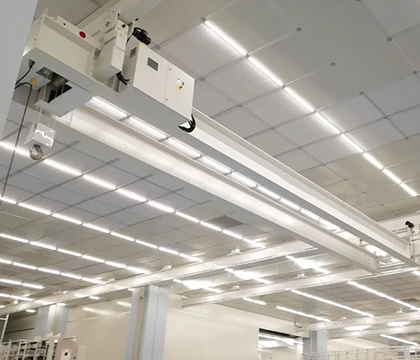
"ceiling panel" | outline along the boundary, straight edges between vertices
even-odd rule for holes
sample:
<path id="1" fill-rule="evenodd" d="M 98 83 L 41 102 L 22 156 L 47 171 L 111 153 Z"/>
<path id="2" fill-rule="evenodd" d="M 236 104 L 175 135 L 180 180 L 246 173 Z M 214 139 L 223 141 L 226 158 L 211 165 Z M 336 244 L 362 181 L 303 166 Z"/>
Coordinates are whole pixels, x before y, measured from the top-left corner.
<path id="1" fill-rule="evenodd" d="M 418 120 L 420 115 L 420 107 L 416 107 L 411 109 L 394 114 L 390 118 L 393 124 L 407 137 L 419 134 L 420 132 L 420 125 Z"/>
<path id="2" fill-rule="evenodd" d="M 275 156 L 273 155 L 278 155 L 285 152 L 298 147 L 289 140 L 274 130 L 269 130 L 251 137 L 248 140 L 253 144 L 270 155 Z"/>
<path id="3" fill-rule="evenodd" d="M 298 172 L 320 165 L 320 162 L 313 157 L 308 153 L 300 149 L 296 149 L 280 155 L 276 157 L 279 161 L 286 165 L 290 167 L 294 170 Z"/>
<path id="4" fill-rule="evenodd" d="M 302 172 L 302 175 L 306 177 L 310 180 L 321 186 L 332 184 L 336 182 L 343 180 L 343 179 L 331 170 L 325 166 L 319 166 Z"/>
<path id="5" fill-rule="evenodd" d="M 323 163 L 328 163 L 347 156 L 356 154 L 357 152 L 355 149 L 339 136 L 333 136 L 335 137 L 328 138 L 303 147 L 304 150 L 309 153 L 318 160 Z"/>

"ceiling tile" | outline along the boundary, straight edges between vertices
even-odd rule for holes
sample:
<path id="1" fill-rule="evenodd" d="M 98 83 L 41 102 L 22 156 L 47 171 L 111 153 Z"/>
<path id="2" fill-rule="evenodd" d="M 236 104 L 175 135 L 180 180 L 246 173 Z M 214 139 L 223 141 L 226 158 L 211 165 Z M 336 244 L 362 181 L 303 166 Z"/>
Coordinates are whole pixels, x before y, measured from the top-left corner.
<path id="1" fill-rule="evenodd" d="M 218 117 L 216 117 L 216 121 L 222 125 L 228 128 L 236 134 L 245 138 L 253 134 L 258 133 L 269 128 L 269 125 L 264 122 L 245 109 L 243 108 L 235 108 L 225 113 Z"/>
<path id="2" fill-rule="evenodd" d="M 341 181 L 339 182 L 325 186 L 325 190 L 329 191 L 331 193 L 341 199 L 347 202 L 349 198 L 356 195 L 361 194 L 361 191 L 348 182 L 346 181 Z"/>
<path id="3" fill-rule="evenodd" d="M 187 186 L 186 188 L 177 192 L 177 194 L 178 194 L 186 198 L 200 203 L 205 202 L 211 199 L 213 197 L 208 192 L 204 191 L 193 186 Z"/>
<path id="4" fill-rule="evenodd" d="M 270 125 L 275 126 L 292 119 L 309 113 L 308 111 L 282 89 L 273 93 L 246 104 L 245 107 Z"/>
<path id="5" fill-rule="evenodd" d="M 208 82 L 212 84 L 220 90 L 227 94 L 231 98 L 240 103 L 244 102 L 276 88 L 276 84 L 257 69 L 247 60 L 244 60 L 239 63 L 213 74 L 207 78 Z"/>
<path id="6" fill-rule="evenodd" d="M 361 209 L 371 208 L 371 207 L 380 205 L 379 204 L 379 203 L 367 195 L 365 194 L 360 194 L 362 193 L 352 196 L 348 197 L 345 201 L 351 206 L 352 206 L 360 210 Z"/>
<path id="7" fill-rule="evenodd" d="M 402 140 L 395 142 L 374 150 L 369 153 L 377 159 L 381 163 L 386 167 L 395 165 L 417 159 L 420 157 L 420 144 L 418 144 L 418 139 L 420 139 L 420 136 L 416 137 L 416 136 L 406 140 Z"/>
<path id="8" fill-rule="evenodd" d="M 42 194 L 46 197 L 60 202 L 68 205 L 72 205 L 79 202 L 83 201 L 87 199 L 87 196 L 85 196 L 79 193 L 70 190 L 60 186 L 55 188 L 54 188 Z"/>
<path id="9" fill-rule="evenodd" d="M 176 60 L 175 65 L 184 65 L 199 75 L 203 76 L 241 57 L 241 55 L 205 25 L 201 24 L 185 34 L 182 35 L 166 45 L 162 47 L 162 50 Z"/>
<path id="10" fill-rule="evenodd" d="M 393 35 L 420 23 L 420 5 L 416 2 L 407 2 L 397 3 L 392 0 L 365 0 L 363 3 L 370 11 L 379 23 L 389 35 Z"/>
<path id="11" fill-rule="evenodd" d="M 30 192 L 35 193 L 41 192 L 50 188 L 54 186 L 54 184 L 50 182 L 46 181 L 24 173 L 18 173 L 10 177 L 8 183 L 12 186 L 23 189 Z"/>
<path id="12" fill-rule="evenodd" d="M 380 204 L 383 204 L 400 200 L 412 197 L 408 193 L 404 191 L 399 185 L 394 185 L 389 187 L 380 188 L 367 192 L 367 195 L 376 201 Z M 416 191 L 420 189 L 415 189 Z"/>
<path id="13" fill-rule="evenodd" d="M 420 104 L 420 80 L 417 76 L 413 75 L 373 91 L 367 94 L 370 99 L 386 114 L 389 115 L 407 108 Z"/>
<path id="14" fill-rule="evenodd" d="M 365 124 L 373 120 L 381 118 L 382 116 L 381 112 L 363 96 L 359 96 L 349 100 L 343 101 L 322 110 L 321 113 L 325 116 L 341 130 L 343 131 L 347 131 Z"/>
<path id="15" fill-rule="evenodd" d="M 381 120 L 379 121 L 365 126 L 356 130 L 351 131 L 347 135 L 360 146 L 365 150 L 371 150 L 388 144 L 404 138 L 391 124 L 388 120 Z"/>
<path id="16" fill-rule="evenodd" d="M 353 178 L 349 178 L 348 181 L 363 192 L 367 192 L 376 189 L 385 187 L 390 186 L 394 184 L 394 182 L 386 176 L 380 171 L 377 171 Z"/>
<path id="17" fill-rule="evenodd" d="M 230 6 L 214 15 L 210 19 L 240 44 L 249 52 L 258 48 L 294 30 L 294 25 L 279 11 L 278 7 L 274 6 L 267 0 L 263 0 L 256 2 L 252 0 L 243 0 L 235 2 Z"/>
<path id="18" fill-rule="evenodd" d="M 335 136 L 306 146 L 303 149 L 321 162 L 324 163 L 328 163 L 347 156 L 357 153 L 355 149 L 339 136 Z"/>
<path id="19" fill-rule="evenodd" d="M 393 36 L 393 40 L 400 50 L 403 53 L 407 60 L 413 67 L 416 71 L 420 69 L 420 50 L 415 46 L 413 46 L 417 41 L 420 35 L 420 26 L 415 26 Z M 416 13 L 415 16 L 419 16 Z M 406 24 L 405 20 L 403 24 Z"/>
<path id="20" fill-rule="evenodd" d="M 197 204 L 197 203 L 181 196 L 176 194 L 172 193 L 159 198 L 159 202 L 161 202 L 177 210 L 186 209 L 184 208 L 189 208 Z"/>
<path id="21" fill-rule="evenodd" d="M 283 125 L 280 125 L 276 130 L 281 134 L 285 136 L 295 143 L 301 146 L 305 145 L 324 138 L 330 136 L 334 134 L 331 130 L 322 124 L 318 118 L 313 115 L 308 115 L 291 121 Z"/>
<path id="22" fill-rule="evenodd" d="M 75 178 L 75 179 L 61 185 L 63 187 L 74 192 L 76 192 L 86 196 L 89 197 L 97 196 L 101 194 L 109 192 L 110 191 L 93 183 L 87 181 L 82 178 Z"/>
<path id="23" fill-rule="evenodd" d="M 112 166 L 126 171 L 139 177 L 139 178 L 143 178 L 151 174 L 155 171 L 155 168 L 129 156 L 127 156 L 122 158 L 122 160 L 119 160 L 115 162 L 113 162 Z"/>
<path id="24" fill-rule="evenodd" d="M 323 186 L 331 184 L 343 180 L 339 176 L 325 166 L 320 166 L 301 172 L 301 174 L 310 180 L 321 186 Z"/>
<path id="25" fill-rule="evenodd" d="M 132 183 L 139 179 L 135 176 L 110 165 L 101 168 L 90 173 L 90 175 L 95 176 L 103 180 L 111 183 L 119 187 L 128 184 Z"/>
<path id="26" fill-rule="evenodd" d="M 367 209 L 363 211 L 366 215 L 372 218 L 373 220 L 378 221 L 383 221 L 391 218 L 395 216 L 393 212 L 390 211 L 390 210 L 383 206 L 374 206 L 374 207 Z"/>
<path id="27" fill-rule="evenodd" d="M 403 181 L 406 181 L 420 178 L 420 173 L 419 160 L 415 160 L 411 161 L 394 166 L 390 167 L 389 169 Z"/>
<path id="28" fill-rule="evenodd" d="M 144 221 L 146 218 L 139 216 L 139 215 L 129 211 L 123 210 L 125 211 L 119 211 L 106 216 L 104 217 L 113 221 L 121 223 L 128 226 Z"/>
<path id="29" fill-rule="evenodd" d="M 195 85 L 194 96 L 194 107 L 207 115 L 211 117 L 237 105 L 238 104 L 221 91 L 206 81 L 196 81 Z"/>
<path id="30" fill-rule="evenodd" d="M 138 182 L 125 187 L 123 188 L 126 190 L 134 192 L 148 199 L 159 197 L 164 195 L 168 193 L 168 191 L 159 186 L 156 185 L 150 182 L 145 180 L 142 180 Z"/>
<path id="31" fill-rule="evenodd" d="M 146 204 L 141 204 L 130 208 L 130 212 L 139 215 L 144 218 L 147 219 L 151 219 L 159 216 L 165 214 L 165 212 L 159 209 L 153 207 Z"/>
<path id="32" fill-rule="evenodd" d="M 399 212 L 403 211 L 404 212 L 408 213 L 409 211 L 410 213 L 417 212 L 420 208 L 420 199 L 417 197 L 414 197 L 406 199 L 398 200 L 397 201 L 384 204 L 384 206 L 392 211 Z"/>
<path id="33" fill-rule="evenodd" d="M 335 161 L 328 164 L 327 167 L 329 168 L 339 175 L 345 179 L 351 178 L 372 172 L 377 171 L 377 168 L 369 162 L 360 154 L 355 155 L 346 157 L 346 158 Z"/>
<path id="34" fill-rule="evenodd" d="M 420 121 L 418 121 L 420 114 L 420 107 L 416 107 L 405 111 L 400 112 L 394 115 L 390 116 L 391 121 L 395 124 L 395 126 L 401 130 L 407 137 L 419 134 L 420 132 Z"/>
<path id="35" fill-rule="evenodd" d="M 250 142 L 265 152 L 272 156 L 280 154 L 292 149 L 297 146 L 274 130 L 268 130 L 268 131 L 258 134 L 247 139 Z"/>
<path id="36" fill-rule="evenodd" d="M 93 141 L 89 139 L 89 140 L 82 141 L 72 147 L 79 151 L 84 153 L 84 154 L 97 159 L 104 162 L 109 162 L 119 157 L 120 153 L 116 149 L 101 143 L 98 141 Z"/>
<path id="37" fill-rule="evenodd" d="M 279 161 L 286 165 L 290 167 L 294 170 L 298 172 L 320 165 L 320 162 L 314 158 L 306 152 L 300 149 L 296 149 L 276 157 Z"/>
<path id="38" fill-rule="evenodd" d="M 52 156 L 51 159 L 62 163 L 67 166 L 72 167 L 82 172 L 86 172 L 99 167 L 104 164 L 103 162 L 74 149 L 67 149 L 57 154 Z"/>

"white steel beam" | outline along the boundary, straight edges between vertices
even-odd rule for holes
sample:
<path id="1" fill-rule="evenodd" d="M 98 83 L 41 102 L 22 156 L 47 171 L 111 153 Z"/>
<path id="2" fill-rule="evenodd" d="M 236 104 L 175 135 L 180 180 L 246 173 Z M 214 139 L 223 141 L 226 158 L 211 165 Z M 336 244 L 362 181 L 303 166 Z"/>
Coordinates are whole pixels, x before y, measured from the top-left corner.
<path id="1" fill-rule="evenodd" d="M 193 160 L 186 157 L 160 143 L 138 133 L 115 121 L 107 121 L 96 118 L 79 110 L 74 112 L 71 119 L 62 118 L 57 120 L 73 129 L 143 162 L 167 173 L 258 216 L 268 221 L 280 230 L 321 250 L 333 254 L 340 259 L 363 269 L 373 272 L 378 272 L 378 264 L 376 258 L 370 253 L 356 245 L 347 241 L 298 214 L 271 200 L 249 189 Z"/>
<path id="2" fill-rule="evenodd" d="M 198 275 L 221 270 L 227 267 L 233 267 L 247 264 L 251 264 L 270 259 L 281 257 L 311 250 L 312 247 L 300 241 L 293 241 L 269 248 L 247 252 L 233 256 L 225 257 L 206 262 L 179 267 L 164 271 L 143 275 L 136 276 L 116 281 L 112 283 L 108 284 L 87 287 L 69 292 L 65 294 L 48 296 L 33 302 L 26 302 L 6 307 L 0 310 L 0 316 L 4 314 L 9 314 L 22 311 L 29 309 L 35 309 L 50 304 L 63 303 L 91 296 L 97 296 L 103 294 L 115 292 L 125 289 L 138 287 L 170 281 L 176 278 L 181 279 L 190 276 Z"/>
<path id="3" fill-rule="evenodd" d="M 183 301 L 183 306 L 185 307 L 211 304 L 245 298 L 249 298 L 287 291 L 291 289 L 302 289 L 317 286 L 338 283 L 348 281 L 355 278 L 364 277 L 370 275 L 367 271 L 359 269 L 344 272 L 299 279 L 297 279 L 269 285 L 264 285 L 256 287 L 240 290 L 200 297 L 190 298 Z"/>
<path id="4" fill-rule="evenodd" d="M 346 331 L 334 332 L 329 334 L 329 338 L 332 339 L 344 338 L 355 337 L 359 338 L 360 337 L 376 336 L 382 334 L 388 335 L 403 334 L 412 333 L 416 333 L 420 332 L 420 325 L 411 325 L 413 326 L 393 327 L 379 327 L 371 329 L 367 329 L 362 331 Z"/>
<path id="5" fill-rule="evenodd" d="M 241 164 L 297 197 L 300 201 L 300 205 L 314 212 L 363 240 L 385 251 L 391 255 L 410 265 L 415 265 L 414 261 L 410 260 L 409 247 L 408 241 L 395 235 L 365 215 L 323 189 L 240 137 L 201 112 L 194 110 L 197 126 L 191 135 Z"/>
<path id="6" fill-rule="evenodd" d="M 384 324 L 391 322 L 403 322 L 420 321 L 420 313 L 415 311 L 415 312 L 404 313 L 400 313 L 372 318 L 368 317 L 361 318 L 352 320 L 346 320 L 327 323 L 317 323 L 301 326 L 303 327 L 299 330 L 303 332 L 321 330 L 325 329 L 329 330 L 336 329 L 342 329 L 346 327 L 357 326 L 361 325 L 372 326 Z"/>
<path id="7" fill-rule="evenodd" d="M 2 135 L 8 112 L 12 99 L 15 83 L 17 79 L 23 54 L 29 31 L 31 27 L 37 2 L 36 0 L 2 0 L 2 13 L 3 15 L 0 24 L 0 39 L 1 59 L 0 76 L 1 80 L 0 95 L 0 133 Z"/>

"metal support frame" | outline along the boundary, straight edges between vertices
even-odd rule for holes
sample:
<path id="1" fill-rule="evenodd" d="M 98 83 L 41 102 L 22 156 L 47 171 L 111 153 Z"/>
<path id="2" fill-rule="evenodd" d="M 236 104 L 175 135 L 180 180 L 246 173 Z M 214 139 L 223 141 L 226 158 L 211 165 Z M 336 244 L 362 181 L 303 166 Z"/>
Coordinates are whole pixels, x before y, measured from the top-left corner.
<path id="1" fill-rule="evenodd" d="M 411 325 L 413 326 L 393 327 L 389 327 L 389 326 L 381 328 L 368 329 L 361 331 L 363 332 L 357 331 L 352 332 L 350 331 L 346 331 L 334 332 L 330 333 L 329 338 L 332 339 L 355 337 L 359 338 L 360 337 L 378 336 L 380 334 L 390 335 L 403 334 L 412 333 L 416 333 L 420 332 L 420 325 Z"/>
<path id="2" fill-rule="evenodd" d="M 363 240 L 385 251 L 391 255 L 410 265 L 416 265 L 411 261 L 407 241 L 395 235 L 365 215 L 302 176 L 242 138 L 232 132 L 201 112 L 194 110 L 194 114 L 198 125 L 195 131 L 191 135 L 248 168 L 255 173 L 260 175 L 288 192 L 297 203 L 324 218 L 330 221 Z"/>
<path id="3" fill-rule="evenodd" d="M 40 299 L 36 302 L 25 302 L 0 309 L 0 316 L 4 314 L 9 314 L 30 309 L 35 309 L 39 307 L 39 303 L 53 304 L 62 303 L 79 299 L 85 297 L 93 296 L 120 291 L 125 289 L 167 282 L 177 278 L 181 279 L 192 276 L 220 271 L 225 268 L 248 264 L 258 263 L 258 262 L 311 250 L 311 246 L 299 241 L 295 241 L 264 249 L 252 251 L 233 256 L 225 257 L 206 262 L 193 264 L 159 272 L 122 279 L 109 284 L 100 285 L 87 287 L 69 292 L 65 294 L 55 295 L 50 296 Z"/>
<path id="4" fill-rule="evenodd" d="M 287 281 L 280 283 L 259 286 L 246 289 L 217 294 L 201 297 L 190 298 L 183 301 L 183 306 L 186 307 L 211 304 L 228 301 L 244 298 L 255 297 L 276 293 L 287 291 L 291 289 L 300 289 L 317 286 L 343 282 L 353 279 L 370 275 L 366 270 L 358 269 L 334 274 L 322 275 L 306 278 Z"/>

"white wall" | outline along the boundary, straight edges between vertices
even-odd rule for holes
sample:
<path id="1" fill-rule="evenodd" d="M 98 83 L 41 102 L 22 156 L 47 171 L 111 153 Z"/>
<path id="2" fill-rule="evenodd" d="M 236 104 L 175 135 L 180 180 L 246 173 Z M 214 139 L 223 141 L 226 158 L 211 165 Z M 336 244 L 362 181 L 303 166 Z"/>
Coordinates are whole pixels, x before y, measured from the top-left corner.
<path id="1" fill-rule="evenodd" d="M 270 349 L 265 349 L 261 350 L 261 360 L 301 360 L 302 350 L 302 346 L 298 345 L 296 346 L 285 347 Z"/>

